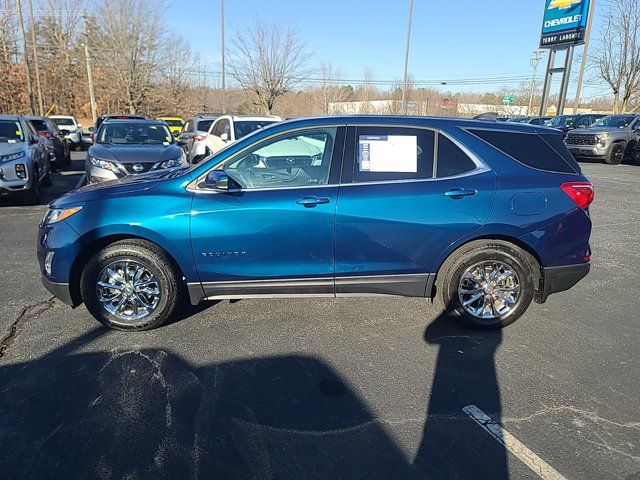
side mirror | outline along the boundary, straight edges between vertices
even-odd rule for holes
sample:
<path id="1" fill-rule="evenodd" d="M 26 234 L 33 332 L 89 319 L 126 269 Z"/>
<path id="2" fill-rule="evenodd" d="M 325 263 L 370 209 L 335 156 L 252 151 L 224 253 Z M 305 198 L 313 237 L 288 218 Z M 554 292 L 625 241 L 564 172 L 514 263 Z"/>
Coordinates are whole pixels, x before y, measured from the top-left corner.
<path id="1" fill-rule="evenodd" d="M 91 127 L 88 129 L 90 133 L 96 133 L 97 131 L 95 127 Z"/>
<path id="2" fill-rule="evenodd" d="M 220 139 L 221 137 L 222 141 L 227 142 L 230 140 L 229 135 L 229 133 L 225 132 L 223 132 L 220 136 Z"/>
<path id="3" fill-rule="evenodd" d="M 198 185 L 201 188 L 211 190 L 225 191 L 229 191 L 235 189 L 235 182 L 231 179 L 228 176 L 224 171 L 218 170 L 211 170 L 207 175 L 204 181 Z"/>
<path id="4" fill-rule="evenodd" d="M 77 128 L 82 129 L 83 127 L 83 125 L 79 123 L 77 124 Z"/>

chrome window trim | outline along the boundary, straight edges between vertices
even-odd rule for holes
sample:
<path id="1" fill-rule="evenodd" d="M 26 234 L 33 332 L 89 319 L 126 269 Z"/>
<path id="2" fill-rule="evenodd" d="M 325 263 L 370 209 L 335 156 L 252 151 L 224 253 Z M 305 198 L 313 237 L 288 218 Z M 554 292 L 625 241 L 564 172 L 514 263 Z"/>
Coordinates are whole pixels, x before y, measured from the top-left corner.
<path id="1" fill-rule="evenodd" d="M 198 183 L 204 180 L 210 171 L 223 169 L 225 164 L 241 155 L 255 145 L 249 145 L 205 172 L 187 185 L 186 190 L 193 193 L 208 194 L 244 193 L 252 192 L 302 189 L 344 187 L 370 185 L 416 183 L 458 179 L 493 171 L 477 155 L 457 139 L 435 127 L 411 126 L 396 124 L 345 124 L 341 123 L 337 124 L 332 124 L 313 127 L 300 127 L 282 132 L 275 133 L 264 138 L 263 141 L 292 132 L 317 128 L 364 127 L 388 127 L 430 130 L 436 133 L 434 141 L 434 157 L 437 157 L 437 136 L 442 135 L 451 141 L 463 151 L 472 161 L 476 165 L 475 169 L 458 175 L 443 177 L 435 177 L 419 179 L 385 180 L 355 183 L 355 182 L 346 183 L 300 186 L 247 189 L 242 189 L 227 191 L 204 190 L 197 187 Z M 466 128 L 462 128 L 467 134 L 474 135 L 470 132 L 466 132 Z M 437 159 L 435 159 L 434 172 L 437 164 Z"/>

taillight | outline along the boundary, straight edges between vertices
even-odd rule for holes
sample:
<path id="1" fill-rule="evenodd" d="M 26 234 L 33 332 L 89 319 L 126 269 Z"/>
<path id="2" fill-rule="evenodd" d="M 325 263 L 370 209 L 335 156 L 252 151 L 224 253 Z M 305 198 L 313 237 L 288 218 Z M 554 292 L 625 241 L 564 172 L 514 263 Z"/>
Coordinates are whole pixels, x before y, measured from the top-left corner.
<path id="1" fill-rule="evenodd" d="M 46 131 L 38 131 L 37 134 L 42 137 L 49 139 L 52 139 L 53 137 L 53 135 L 52 135 Z"/>
<path id="2" fill-rule="evenodd" d="M 580 208 L 585 209 L 591 204 L 594 199 L 594 190 L 592 184 L 588 182 L 564 182 L 561 186 L 562 191 L 570 197 Z"/>

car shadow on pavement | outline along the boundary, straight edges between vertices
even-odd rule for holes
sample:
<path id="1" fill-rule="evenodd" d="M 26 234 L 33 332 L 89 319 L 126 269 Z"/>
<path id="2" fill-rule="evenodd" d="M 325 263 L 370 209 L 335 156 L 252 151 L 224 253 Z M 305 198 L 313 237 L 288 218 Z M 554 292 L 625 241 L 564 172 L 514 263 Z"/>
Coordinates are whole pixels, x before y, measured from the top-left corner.
<path id="1" fill-rule="evenodd" d="M 391 434 L 395 424 L 376 417 L 346 379 L 319 358 L 296 354 L 255 358 L 242 358 L 200 367 L 167 350 L 130 348 L 113 351 L 92 351 L 89 344 L 103 335 L 122 335 L 98 328 L 34 361 L 0 366 L 0 469 L 7 478 L 127 478 L 322 479 L 507 478 L 506 458 L 496 442 L 463 415 L 459 408 L 472 401 L 499 421 L 500 406 L 494 367 L 490 365 L 500 336 L 460 332 L 441 316 L 427 328 L 426 341 L 439 346 L 438 360 L 421 443 L 414 461 L 410 447 L 401 447 Z"/>

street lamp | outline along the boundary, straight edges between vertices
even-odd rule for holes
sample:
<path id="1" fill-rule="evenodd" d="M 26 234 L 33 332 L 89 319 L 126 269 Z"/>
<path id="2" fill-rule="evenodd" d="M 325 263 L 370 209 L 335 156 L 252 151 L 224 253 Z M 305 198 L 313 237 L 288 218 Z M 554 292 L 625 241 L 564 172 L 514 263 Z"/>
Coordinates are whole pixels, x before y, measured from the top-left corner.
<path id="1" fill-rule="evenodd" d="M 537 68 L 543 52 L 538 49 L 533 54 L 532 58 L 530 59 L 530 63 L 533 68 L 532 80 L 531 82 L 529 103 L 528 106 L 527 115 L 531 115 L 530 114 L 532 108 L 533 100 L 535 93 L 536 80 Z"/>

